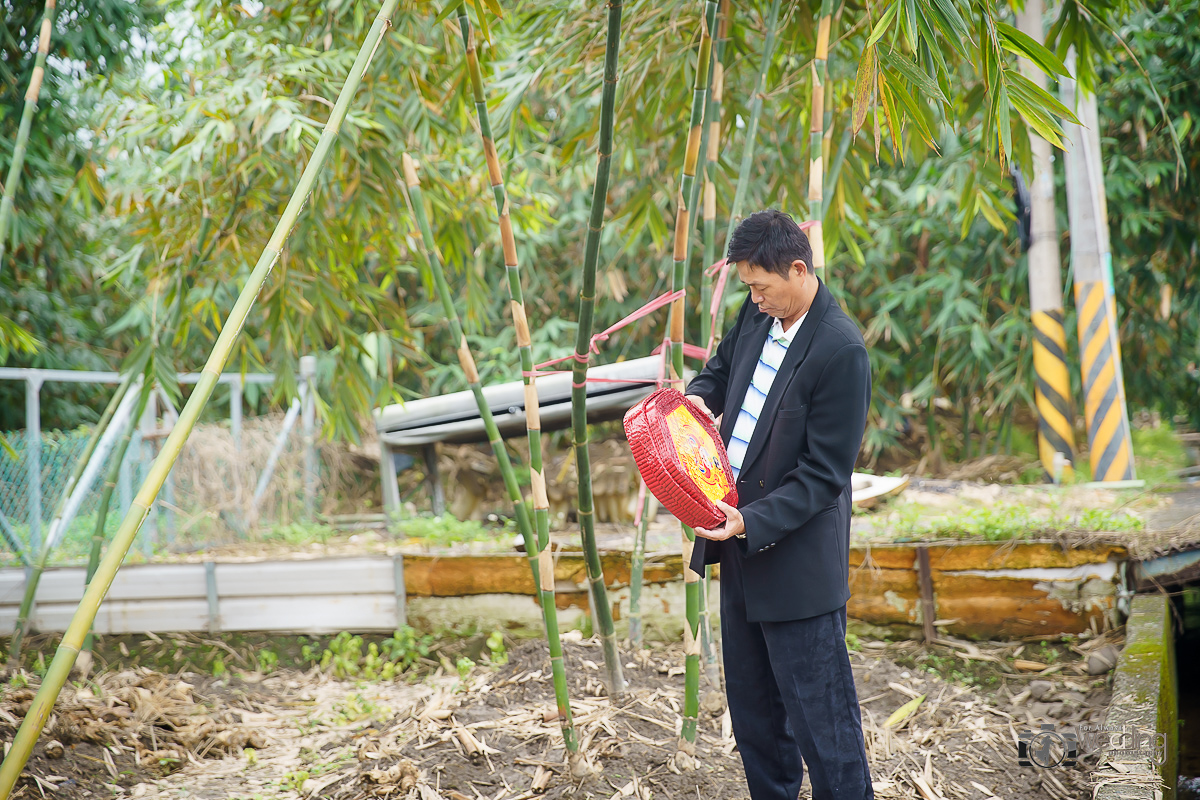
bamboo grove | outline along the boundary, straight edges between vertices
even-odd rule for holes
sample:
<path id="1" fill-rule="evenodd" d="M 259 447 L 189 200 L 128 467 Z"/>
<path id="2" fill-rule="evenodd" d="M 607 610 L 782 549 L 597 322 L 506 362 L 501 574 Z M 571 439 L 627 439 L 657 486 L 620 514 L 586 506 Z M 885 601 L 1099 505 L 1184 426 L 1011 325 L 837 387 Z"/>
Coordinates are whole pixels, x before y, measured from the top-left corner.
<path id="1" fill-rule="evenodd" d="M 578 303 L 572 371 L 572 439 L 579 485 L 578 515 L 597 630 L 604 647 L 610 697 L 624 690 L 612 611 L 595 541 L 585 386 L 595 320 L 617 318 L 656 281 L 684 294 L 672 304 L 667 329 L 669 378 L 682 382 L 685 344 L 692 337 L 711 350 L 738 295 L 722 296 L 691 262 L 697 233 L 706 268 L 725 246 L 715 235 L 722 220 L 730 233 L 746 208 L 775 203 L 812 223 L 815 267 L 839 257 L 864 269 L 836 278 L 849 302 L 873 277 L 860 241 L 880 229 L 872 164 L 905 171 L 944 157 L 946 166 L 926 207 L 969 232 L 977 221 L 1002 231 L 1000 163 L 1028 156 L 1014 131 L 1028 129 L 1058 144 L 1067 108 L 1006 65 L 1018 54 L 1050 70 L 1057 59 L 1045 46 L 1018 33 L 990 3 L 914 0 L 855 10 L 824 0 L 812 8 L 772 0 L 759 9 L 707 0 L 666 7 L 626 6 L 619 0 L 591 10 L 536 7 L 503 12 L 493 1 L 398 10 L 398 0 L 385 0 L 373 21 L 346 9 L 328 18 L 340 44 L 300 50 L 319 76 L 254 88 L 271 100 L 254 108 L 230 100 L 254 94 L 210 63 L 202 81 L 213 96 L 190 95 L 183 79 L 169 84 L 175 102 L 157 106 L 145 95 L 123 108 L 114 139 L 136 153 L 170 144 L 163 162 L 171 184 L 143 190 L 117 167 L 109 203 L 140 221 L 135 241 L 109 264 L 106 280 L 130 286 L 169 285 L 175 311 L 150 339 L 196 361 L 212 340 L 202 376 L 92 578 L 0 773 L 0 797 L 8 797 L 88 635 L 97 608 L 227 362 L 261 363 L 308 339 L 338 343 L 341 353 L 329 420 L 333 431 L 350 428 L 355 413 L 392 397 L 400 366 L 371 377 L 360 367 L 361 339 L 344 333 L 352 323 L 394 337 L 411 366 L 430 350 L 454 351 L 458 366 L 439 365 L 417 394 L 464 383 L 473 391 L 502 474 L 542 607 L 562 733 L 574 774 L 589 769 L 574 732 L 558 635 L 535 373 L 538 350 L 562 354 L 564 340 L 531 323 L 572 292 Z M 474 268 L 497 254 L 504 264 L 511 332 L 526 389 L 533 517 L 481 390 L 485 382 L 514 375 L 515 366 L 475 357 L 498 274 Z M 682 753 L 694 747 L 704 639 L 702 576 L 687 572 Z M 862 315 L 869 341 L 913 340 L 898 311 L 914 309 L 915 284 L 897 282 L 892 297 Z M 990 383 L 986 368 L 954 359 L 918 391 L 920 402 Z M 123 393 L 104 415 L 113 420 L 123 402 L 135 420 L 160 369 L 147 358 L 127 360 Z M 1056 26 L 1057 47 L 1078 45 L 1086 74 L 1102 56 L 1082 44 L 1109 9 Z M 251 41 L 236 11 L 204 5 L 202 26 L 234 43 Z M 15 200 L 23 170 L 17 151 L 35 131 L 23 116 L 5 188 L 5 210 L 25 211 Z M 492 203 L 477 202 L 482 183 L 465 166 L 479 156 L 459 120 L 470 116 L 478 132 Z M 948 271 L 939 290 L 955 314 L 980 291 Z M 638 292 L 622 291 L 612 263 L 655 256 L 660 264 L 636 272 Z M 598 87 L 599 106 L 557 98 L 538 79 L 552 73 L 581 98 Z M 808 149 L 757 146 L 764 108 L 770 105 L 772 139 L 801 140 Z M 237 274 L 239 289 L 217 268 L 245 248 L 260 255 Z M 695 32 L 681 42 L 659 34 L 669 14 L 683 15 Z M 227 123 L 178 137 L 183 121 L 207 111 Z M 898 429 L 890 411 L 874 415 L 876 447 Z M 597 142 L 595 173 L 572 166 Z M 319 254 L 339 242 L 353 242 L 336 264 Z M 317 38 L 302 20 L 289 20 L 271 34 L 286 44 L 293 22 Z M 287 57 L 268 47 L 262 54 L 282 74 Z M 119 450 L 129 445 L 128 425 L 108 440 Z M 36 62 L 42 69 L 50 39 L 45 24 Z M 202 167 L 187 163 L 187 147 L 207 153 Z M 482 54 L 469 17 L 472 9 L 487 49 Z M 685 527 L 680 533 L 685 559 L 694 537 Z M 291 197 L 281 212 L 271 201 L 272 192 Z M 997 406 L 1020 395 L 992 390 Z M 1019 367 L 999 379 L 1019 388 Z M 533 145 L 554 139 L 553 159 Z M 901 368 L 894 360 L 876 365 L 884 375 Z M 804 87 L 808 103 L 784 101 Z M 0 212 L 0 249 L 10 218 Z M 634 339 L 662 321 L 630 329 Z M 963 134 L 951 123 L 981 122 Z M 540 265 L 523 279 L 521 261 Z M 644 542 L 648 497 L 637 538 Z M 457 111 L 437 114 L 440 100 Z M 210 232 L 212 215 L 226 222 Z"/>

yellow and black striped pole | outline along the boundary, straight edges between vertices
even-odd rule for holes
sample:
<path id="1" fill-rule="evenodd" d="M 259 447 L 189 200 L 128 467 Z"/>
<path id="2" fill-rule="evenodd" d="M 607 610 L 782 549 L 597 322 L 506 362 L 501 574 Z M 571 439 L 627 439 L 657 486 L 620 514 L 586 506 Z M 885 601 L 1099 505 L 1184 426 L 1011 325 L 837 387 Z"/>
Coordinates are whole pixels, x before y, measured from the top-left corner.
<path id="1" fill-rule="evenodd" d="M 1103 280 L 1082 282 L 1077 280 L 1075 286 L 1086 416 L 1093 480 L 1105 482 L 1132 480 L 1136 478 L 1128 422 L 1120 390 L 1121 381 L 1114 344 L 1115 337 L 1111 317 L 1111 307 L 1106 298 L 1106 286 Z"/>
<path id="2" fill-rule="evenodd" d="M 1075 457 L 1074 450 L 1073 415 L 1070 399 L 1070 379 L 1066 359 L 1066 342 L 1062 307 L 1031 313 L 1034 329 L 1033 356 L 1036 378 L 1035 397 L 1038 414 L 1038 444 L 1039 458 L 1046 472 L 1057 481 L 1072 475 Z"/>
<path id="3" fill-rule="evenodd" d="M 1067 365 L 1058 228 L 1057 230 L 1051 144 L 1030 131 L 1030 146 L 1033 158 L 1033 173 L 1030 183 L 1030 241 L 1028 255 L 1031 318 L 1034 327 L 1033 360 L 1036 377 L 1035 402 L 1038 415 L 1038 445 L 1039 459 L 1047 475 L 1057 482 L 1072 477 L 1075 460 L 1073 423 L 1074 419 L 1070 393 L 1070 376 Z M 1017 12 L 1017 27 L 1038 42 L 1044 42 L 1042 21 L 1043 0 L 1026 0 L 1024 9 Z M 1046 81 L 1044 72 L 1026 59 L 1019 59 L 1021 73 L 1044 89 Z"/>
<path id="4" fill-rule="evenodd" d="M 1136 475 L 1129 423 L 1125 405 L 1115 323 L 1115 302 L 1109 302 L 1104 256 L 1106 252 L 1103 189 L 1100 171 L 1093 166 L 1101 154 L 1089 151 L 1095 146 L 1081 126 L 1064 121 L 1064 130 L 1072 143 L 1066 155 L 1066 177 L 1074 283 L 1090 461 L 1093 480 L 1106 483 L 1136 480 Z M 1082 90 L 1077 94 L 1074 81 L 1064 79 L 1059 86 L 1066 106 L 1076 110 L 1076 118 L 1084 119 Z M 1074 55 L 1072 51 L 1068 56 L 1068 69 L 1073 69 Z"/>

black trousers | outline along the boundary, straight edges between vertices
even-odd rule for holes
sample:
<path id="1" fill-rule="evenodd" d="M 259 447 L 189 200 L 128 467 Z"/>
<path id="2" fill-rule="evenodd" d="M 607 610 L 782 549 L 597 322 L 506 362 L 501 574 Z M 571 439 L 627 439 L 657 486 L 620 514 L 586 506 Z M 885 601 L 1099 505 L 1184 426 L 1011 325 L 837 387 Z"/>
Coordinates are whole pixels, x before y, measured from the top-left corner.
<path id="1" fill-rule="evenodd" d="M 845 645 L 846 606 L 816 617 L 783 622 L 747 623 L 739 556 L 728 551 L 721 560 L 721 621 L 726 687 L 734 735 L 741 755 L 752 800 L 797 800 L 807 764 L 813 800 L 873 800 L 873 795 L 855 686 Z"/>

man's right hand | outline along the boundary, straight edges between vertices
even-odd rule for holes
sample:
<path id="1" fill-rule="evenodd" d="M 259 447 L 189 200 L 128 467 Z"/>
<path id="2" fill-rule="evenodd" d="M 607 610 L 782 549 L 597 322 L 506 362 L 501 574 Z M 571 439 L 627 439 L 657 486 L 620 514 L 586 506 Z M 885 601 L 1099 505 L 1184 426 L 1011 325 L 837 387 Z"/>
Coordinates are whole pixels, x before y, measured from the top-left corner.
<path id="1" fill-rule="evenodd" d="M 697 406 L 712 419 L 715 419 L 715 416 L 709 408 L 703 399 L 696 395 L 686 395 L 686 399 L 688 400 Z"/>

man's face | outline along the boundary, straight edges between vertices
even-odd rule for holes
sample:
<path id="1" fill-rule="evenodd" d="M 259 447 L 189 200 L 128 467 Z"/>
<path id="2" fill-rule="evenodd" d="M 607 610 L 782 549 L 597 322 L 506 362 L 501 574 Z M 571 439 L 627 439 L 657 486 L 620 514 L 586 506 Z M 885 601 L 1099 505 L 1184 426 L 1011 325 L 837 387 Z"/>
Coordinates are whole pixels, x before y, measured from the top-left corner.
<path id="1" fill-rule="evenodd" d="M 803 308 L 806 282 L 808 274 L 807 266 L 799 259 L 792 263 L 786 278 L 757 266 L 750 265 L 748 261 L 738 262 L 736 266 L 741 281 L 749 288 L 752 300 L 764 314 L 782 319 L 787 319 L 798 315 Z"/>

